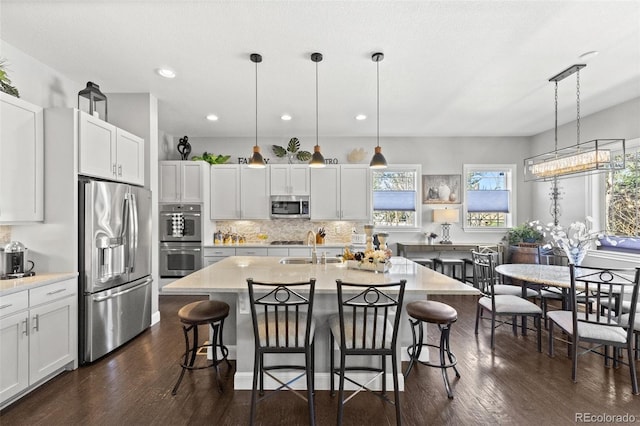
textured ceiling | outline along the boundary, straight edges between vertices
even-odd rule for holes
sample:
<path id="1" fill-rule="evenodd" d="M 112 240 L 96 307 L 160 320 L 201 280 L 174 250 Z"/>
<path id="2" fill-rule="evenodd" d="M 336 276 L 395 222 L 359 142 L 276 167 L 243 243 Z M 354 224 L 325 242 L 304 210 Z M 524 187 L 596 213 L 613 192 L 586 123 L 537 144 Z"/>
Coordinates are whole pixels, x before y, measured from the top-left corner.
<path id="1" fill-rule="evenodd" d="M 248 55 L 254 51 L 264 56 L 258 68 L 258 105 L 260 136 L 315 135 L 315 64 L 309 59 L 312 52 L 322 52 L 325 60 L 319 63 L 319 132 L 322 136 L 373 136 L 376 131 L 376 64 L 370 60 L 372 52 L 383 51 L 386 57 L 380 64 L 380 131 L 382 136 L 529 136 L 553 127 L 553 86 L 547 79 L 580 60 L 577 56 L 593 49 L 600 52 L 581 73 L 581 108 L 583 116 L 640 96 L 640 1 L 432 1 L 412 2 L 390 1 L 257 1 L 70 1 L 0 0 L 0 38 L 80 83 L 92 80 L 106 92 L 151 92 L 159 98 L 159 128 L 175 135 L 231 137 L 255 135 L 255 68 Z M 575 119 L 575 76 L 560 82 L 560 124 Z M 159 65 L 174 68 L 178 76 L 170 81 L 153 73 Z M 221 117 L 216 123 L 203 118 L 211 112 Z M 292 114 L 293 121 L 280 121 L 282 113 Z M 364 122 L 353 119 L 360 112 L 369 116 Z"/>

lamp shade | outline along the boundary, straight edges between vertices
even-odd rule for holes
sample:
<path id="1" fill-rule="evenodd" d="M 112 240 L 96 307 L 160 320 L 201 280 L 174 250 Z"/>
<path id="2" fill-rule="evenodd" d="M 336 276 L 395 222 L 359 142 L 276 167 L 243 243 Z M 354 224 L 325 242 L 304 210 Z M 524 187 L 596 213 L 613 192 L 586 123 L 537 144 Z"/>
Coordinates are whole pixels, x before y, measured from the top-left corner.
<path id="1" fill-rule="evenodd" d="M 433 211 L 433 221 L 436 223 L 459 223 L 459 209 L 437 209 Z"/>

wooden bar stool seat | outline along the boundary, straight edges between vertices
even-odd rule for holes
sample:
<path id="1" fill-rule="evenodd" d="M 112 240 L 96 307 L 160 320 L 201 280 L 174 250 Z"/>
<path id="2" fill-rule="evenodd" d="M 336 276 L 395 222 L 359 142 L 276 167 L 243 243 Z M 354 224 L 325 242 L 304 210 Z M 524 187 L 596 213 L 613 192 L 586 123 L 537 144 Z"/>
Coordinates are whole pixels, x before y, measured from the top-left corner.
<path id="1" fill-rule="evenodd" d="M 223 343 L 223 327 L 225 318 L 229 315 L 229 305 L 225 302 L 213 300 L 205 300 L 191 303 L 182 307 L 178 312 L 178 316 L 183 326 L 183 331 L 185 338 L 185 350 L 181 364 L 182 369 L 179 377 L 172 391 L 172 395 L 176 394 L 179 386 L 184 376 L 185 370 L 194 370 L 213 367 L 216 373 L 216 378 L 219 392 L 223 391 L 218 365 L 224 360 L 227 364 L 230 372 L 232 367 L 227 358 L 229 352 L 227 347 Z M 199 349 L 211 347 L 212 361 L 211 365 L 199 366 L 195 366 L 195 360 Z M 207 324 L 211 325 L 212 331 L 212 343 L 198 344 L 198 326 Z M 190 345 L 189 332 L 193 332 L 192 341 Z M 223 357 L 218 360 L 218 349 Z"/>
<path id="2" fill-rule="evenodd" d="M 441 369 L 442 374 L 448 398 L 452 399 L 453 395 L 447 373 L 446 368 L 453 368 L 458 379 L 460 375 L 456 367 L 457 359 L 450 349 L 449 340 L 450 330 L 451 324 L 457 321 L 457 311 L 452 307 L 446 304 L 439 302 L 427 300 L 421 300 L 406 304 L 406 308 L 411 326 L 413 341 L 412 345 L 406 349 L 410 357 L 410 362 L 404 376 L 407 377 L 416 362 L 424 365 Z M 439 345 L 430 344 L 423 341 L 424 336 L 423 323 L 427 323 L 437 324 L 441 332 Z M 422 349 L 425 346 L 439 349 L 439 363 L 419 360 Z M 449 359 L 447 363 L 445 356 Z M 418 333 L 416 337 L 416 327 Z"/>

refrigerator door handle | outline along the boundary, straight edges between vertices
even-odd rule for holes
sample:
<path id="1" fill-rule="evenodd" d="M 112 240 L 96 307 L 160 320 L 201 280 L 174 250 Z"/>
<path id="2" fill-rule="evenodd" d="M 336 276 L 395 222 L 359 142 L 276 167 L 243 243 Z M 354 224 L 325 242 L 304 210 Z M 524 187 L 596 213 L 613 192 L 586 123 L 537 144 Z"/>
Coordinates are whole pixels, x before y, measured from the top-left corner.
<path id="1" fill-rule="evenodd" d="M 135 286 L 119 292 L 115 293 L 111 295 L 98 297 L 93 297 L 93 302 L 101 302 L 106 300 L 115 298 L 131 292 L 147 285 L 153 281 L 150 277 L 143 282 Z"/>
<path id="2" fill-rule="evenodd" d="M 138 230 L 138 217 L 137 200 L 135 194 L 131 193 L 129 194 L 130 200 L 129 204 L 130 214 L 130 223 L 129 232 L 130 236 L 129 251 L 129 257 L 130 261 L 129 265 L 130 269 L 130 272 L 134 272 L 136 265 L 136 254 L 138 247 L 138 239 L 139 235 Z"/>

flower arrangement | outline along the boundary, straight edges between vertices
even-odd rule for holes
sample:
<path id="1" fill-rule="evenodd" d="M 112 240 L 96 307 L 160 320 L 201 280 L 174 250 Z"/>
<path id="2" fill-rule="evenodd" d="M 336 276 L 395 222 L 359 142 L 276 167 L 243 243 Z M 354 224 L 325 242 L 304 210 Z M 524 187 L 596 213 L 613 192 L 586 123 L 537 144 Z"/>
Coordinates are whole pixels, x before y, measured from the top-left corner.
<path id="1" fill-rule="evenodd" d="M 599 240 L 605 236 L 600 232 L 592 231 L 593 218 L 587 216 L 585 222 L 581 222 L 577 221 L 570 224 L 568 228 L 564 228 L 560 225 L 555 226 L 550 223 L 545 226 L 536 221 L 531 222 L 530 226 L 534 228 L 544 236 L 546 241 L 544 248 L 557 248 L 563 251 L 568 257 L 570 262 L 576 265 L 580 265 L 584 258 L 588 249 L 601 244 Z"/>
<path id="2" fill-rule="evenodd" d="M 361 263 L 384 263 L 388 262 L 393 252 L 389 249 L 383 250 L 366 250 L 363 252 L 351 252 L 349 248 L 345 248 L 343 256 L 343 260 L 353 260 L 358 261 Z"/>
<path id="3" fill-rule="evenodd" d="M 387 272 L 391 267 L 390 257 L 392 253 L 390 249 L 380 250 L 366 250 L 363 252 L 352 252 L 347 248 L 345 248 L 343 256 L 348 268 L 376 272 Z"/>

